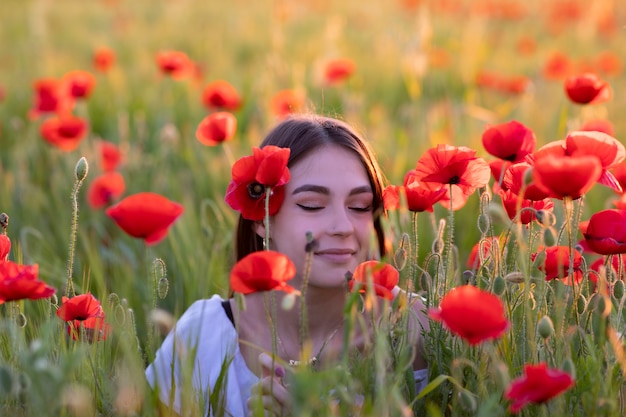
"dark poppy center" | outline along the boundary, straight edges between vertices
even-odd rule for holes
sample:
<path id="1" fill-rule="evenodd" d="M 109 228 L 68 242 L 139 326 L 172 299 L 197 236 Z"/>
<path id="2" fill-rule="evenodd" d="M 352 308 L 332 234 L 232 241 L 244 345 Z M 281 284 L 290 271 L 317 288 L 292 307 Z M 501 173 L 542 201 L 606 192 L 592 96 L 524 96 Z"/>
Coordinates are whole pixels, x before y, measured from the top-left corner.
<path id="1" fill-rule="evenodd" d="M 264 196 L 265 190 L 264 186 L 257 182 L 254 182 L 249 184 L 247 188 L 248 189 L 248 193 L 252 199 L 259 199 Z"/>
<path id="2" fill-rule="evenodd" d="M 460 183 L 460 177 L 458 175 L 454 175 L 456 176 L 451 177 L 448 182 L 450 184 L 456 184 Z"/>

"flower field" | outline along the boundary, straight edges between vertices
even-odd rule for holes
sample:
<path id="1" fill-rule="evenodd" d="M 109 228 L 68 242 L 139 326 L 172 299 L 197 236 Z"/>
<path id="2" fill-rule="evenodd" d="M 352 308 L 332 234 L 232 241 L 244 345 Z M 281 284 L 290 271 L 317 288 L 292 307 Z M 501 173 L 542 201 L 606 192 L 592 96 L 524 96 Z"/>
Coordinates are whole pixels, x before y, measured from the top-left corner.
<path id="1" fill-rule="evenodd" d="M 157 416 L 157 399 L 143 373 L 172 324 L 196 299 L 230 294 L 238 211 L 257 221 L 281 207 L 241 205 L 233 165 L 252 152 L 272 126 L 292 113 L 316 112 L 348 121 L 372 144 L 386 177 L 384 226 L 388 237 L 385 274 L 373 274 L 384 298 L 395 283 L 424 297 L 432 326 L 424 336 L 430 383 L 418 394 L 407 375 L 411 352 L 394 335 L 394 322 L 382 323 L 371 356 L 318 373 L 305 369 L 293 373 L 294 416 L 618 416 L 626 414 L 626 353 L 624 348 L 626 252 L 626 109 L 626 5 L 617 0 L 380 0 L 232 1 L 228 3 L 196 0 L 4 0 L 0 21 L 0 375 L 0 416 Z M 407 306 L 397 301 L 388 307 L 402 316 Z M 369 282 L 362 270 L 349 287 Z M 241 188 L 263 199 L 264 189 Z M 199 405 L 189 415 L 207 415 Z M 325 401 L 332 386 L 338 398 Z M 279 176 L 273 185 L 282 186 L 287 177 Z"/>

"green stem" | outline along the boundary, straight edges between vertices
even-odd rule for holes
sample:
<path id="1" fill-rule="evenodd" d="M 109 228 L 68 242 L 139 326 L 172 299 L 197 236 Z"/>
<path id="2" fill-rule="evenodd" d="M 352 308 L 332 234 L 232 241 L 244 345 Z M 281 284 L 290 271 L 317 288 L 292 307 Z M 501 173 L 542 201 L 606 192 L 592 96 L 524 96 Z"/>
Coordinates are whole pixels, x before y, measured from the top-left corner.
<path id="1" fill-rule="evenodd" d="M 444 262 L 445 271 L 443 293 L 446 294 L 447 292 L 447 286 L 448 282 L 452 277 L 451 273 L 452 267 L 453 238 L 454 232 L 454 214 L 452 196 L 453 196 L 452 191 L 453 192 L 452 184 L 449 185 L 450 200 L 449 215 L 448 230 L 447 249 L 447 253 Z"/>
<path id="2" fill-rule="evenodd" d="M 269 250 L 270 227 L 269 203 L 271 192 L 271 187 L 265 187 L 265 212 L 264 221 L 265 233 L 263 243 L 264 241 L 264 249 Z"/>
<path id="3" fill-rule="evenodd" d="M 78 192 L 83 182 L 83 179 L 77 179 L 74 184 L 71 196 L 72 206 L 72 220 L 71 225 L 70 238 L 67 273 L 68 273 L 66 289 L 66 296 L 69 297 L 75 295 L 75 293 L 72 279 L 73 271 L 73 267 L 78 221 Z"/>

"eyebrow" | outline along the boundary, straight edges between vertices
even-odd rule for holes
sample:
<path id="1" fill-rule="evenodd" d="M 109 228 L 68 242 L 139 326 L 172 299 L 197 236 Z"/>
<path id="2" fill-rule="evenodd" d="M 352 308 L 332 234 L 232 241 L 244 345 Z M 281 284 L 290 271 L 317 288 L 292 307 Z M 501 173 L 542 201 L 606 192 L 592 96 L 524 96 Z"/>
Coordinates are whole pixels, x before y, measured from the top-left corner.
<path id="1" fill-rule="evenodd" d="M 292 193 L 292 195 L 304 192 L 313 192 L 325 195 L 329 195 L 331 190 L 327 187 L 317 185 L 309 184 L 305 184 L 295 189 Z M 349 193 L 350 196 L 359 194 L 368 193 L 374 193 L 369 185 L 360 186 L 352 189 Z"/>

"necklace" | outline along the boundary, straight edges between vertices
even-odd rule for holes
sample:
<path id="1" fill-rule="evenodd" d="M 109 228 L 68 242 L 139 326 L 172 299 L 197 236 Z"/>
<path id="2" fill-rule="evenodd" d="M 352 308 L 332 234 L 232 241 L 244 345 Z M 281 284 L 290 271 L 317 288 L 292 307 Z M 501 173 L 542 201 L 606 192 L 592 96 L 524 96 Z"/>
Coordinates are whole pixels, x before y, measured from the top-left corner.
<path id="1" fill-rule="evenodd" d="M 338 324 L 338 325 L 324 341 L 321 346 L 317 354 L 305 361 L 299 360 L 289 359 L 288 362 L 291 367 L 297 367 L 302 365 L 303 363 L 312 367 L 316 368 L 320 357 L 324 349 L 327 345 L 332 339 L 339 330 L 339 329 L 343 323 L 343 321 Z M 288 356 L 286 349 L 280 337 L 276 331 L 277 341 L 285 355 Z"/>

